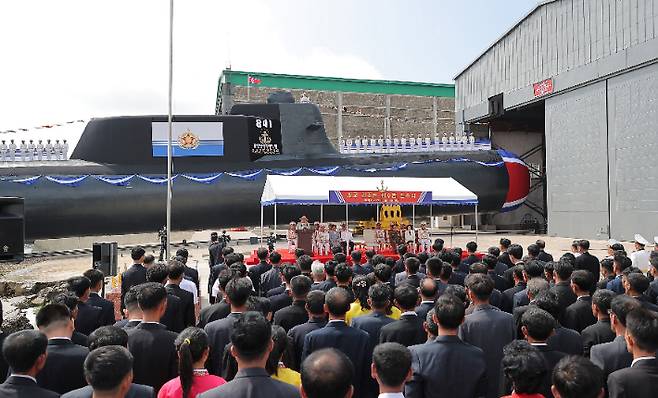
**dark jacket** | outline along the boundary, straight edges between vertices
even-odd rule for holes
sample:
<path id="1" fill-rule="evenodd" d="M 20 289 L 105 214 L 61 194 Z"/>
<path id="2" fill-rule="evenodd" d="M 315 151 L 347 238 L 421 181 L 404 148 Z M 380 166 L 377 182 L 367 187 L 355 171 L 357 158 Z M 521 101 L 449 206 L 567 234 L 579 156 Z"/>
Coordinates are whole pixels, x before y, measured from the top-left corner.
<path id="1" fill-rule="evenodd" d="M 133 328 L 127 331 L 129 336 L 128 343 L 128 348 L 133 356 L 133 382 L 139 384 L 147 385 L 153 387 L 156 392 L 169 380 L 177 376 L 178 372 L 178 358 L 176 349 L 174 344 L 177 334 L 168 330 L 161 324 L 143 322 Z"/>
<path id="2" fill-rule="evenodd" d="M 625 291 L 623 286 L 622 279 L 622 275 L 619 275 L 607 283 L 606 289 L 611 290 L 618 294 L 624 294 Z"/>
<path id="3" fill-rule="evenodd" d="M 155 392 L 153 388 L 149 386 L 138 384 L 133 383 L 124 398 L 155 398 Z M 85 387 L 78 389 L 62 395 L 62 398 L 93 398 L 93 388 L 90 386 L 85 386 Z"/>
<path id="4" fill-rule="evenodd" d="M 212 305 L 205 307 L 200 311 L 199 316 L 199 320 L 196 327 L 203 328 L 209 323 L 215 320 L 224 318 L 230 314 L 230 305 L 225 301 L 223 300 Z"/>
<path id="5" fill-rule="evenodd" d="M 414 345 L 421 344 L 426 341 L 427 336 L 423 328 L 423 320 L 414 313 L 412 314 L 403 314 L 400 319 L 382 327 L 380 331 L 379 343 L 390 342 L 396 342 L 408 347 Z"/>
<path id="6" fill-rule="evenodd" d="M 591 296 L 581 296 L 572 304 L 565 309 L 564 314 L 564 322 L 562 323 L 565 327 L 573 329 L 580 333 L 587 327 L 596 323 L 597 319 L 594 316 L 591 309 L 592 300 Z"/>
<path id="7" fill-rule="evenodd" d="M 168 292 L 167 297 L 167 302 L 165 312 L 159 322 L 166 327 L 170 331 L 177 333 L 181 332 L 185 327 L 183 308 L 181 300 L 176 296 Z"/>
<path id="8" fill-rule="evenodd" d="M 569 281 L 563 281 L 555 284 L 550 290 L 555 293 L 557 298 L 560 310 L 560 316 L 559 318 L 560 322 L 564 322 L 564 315 L 566 308 L 575 302 L 577 297 L 571 289 Z"/>
<path id="9" fill-rule="evenodd" d="M 266 292 L 277 287 L 281 286 L 282 283 L 281 278 L 281 267 L 277 266 L 272 266 L 269 270 L 260 275 L 260 288 L 261 292 Z"/>
<path id="10" fill-rule="evenodd" d="M 555 333 L 548 338 L 547 342 L 549 347 L 556 351 L 563 352 L 569 355 L 582 355 L 583 343 L 583 339 L 579 333 L 572 329 L 566 328 L 558 324 L 555 329 Z"/>
<path id="11" fill-rule="evenodd" d="M 536 346 L 539 350 L 544 359 L 546 365 L 547 373 L 546 373 L 542 387 L 539 392 L 545 396 L 543 397 L 551 397 L 552 394 L 551 390 L 552 380 L 551 381 L 552 373 L 554 368 L 561 359 L 568 355 L 564 353 L 554 350 L 548 346 L 544 345 Z"/>
<path id="12" fill-rule="evenodd" d="M 100 320 L 101 326 L 109 325 L 113 325 L 115 323 L 116 319 L 115 320 L 114 304 L 112 301 L 102 298 L 98 293 L 92 292 L 89 296 L 87 303 L 89 305 L 101 308 L 101 318 Z"/>
<path id="13" fill-rule="evenodd" d="M 261 276 L 272 268 L 272 265 L 267 262 L 261 260 L 259 263 L 253 266 L 249 267 L 248 274 L 253 284 L 254 291 L 258 293 L 259 295 L 263 295 L 263 292 L 260 287 L 261 281 Z"/>
<path id="14" fill-rule="evenodd" d="M 424 301 L 426 302 L 421 302 L 421 304 L 414 309 L 416 310 L 414 310 L 418 316 L 422 321 L 425 321 L 426 319 L 427 314 L 430 310 L 434 308 L 434 302 L 432 301 Z"/>
<path id="15" fill-rule="evenodd" d="M 37 382 L 40 387 L 62 394 L 82 387 L 87 385 L 83 372 L 83 364 L 89 350 L 85 347 L 75 344 L 70 339 L 49 339 L 47 349 L 48 356 L 44 367 L 37 376 Z"/>
<path id="16" fill-rule="evenodd" d="M 511 314 L 513 310 L 513 298 L 516 293 L 526 289 L 526 282 L 520 282 L 520 283 L 502 292 L 501 306 L 500 309 Z"/>
<path id="17" fill-rule="evenodd" d="M 141 323 L 141 320 L 134 320 L 122 319 L 124 320 L 117 321 L 114 325 L 114 326 L 125 329 L 126 330 L 134 328 L 136 326 Z"/>
<path id="18" fill-rule="evenodd" d="M 102 321 L 102 309 L 80 301 L 78 303 L 78 313 L 75 322 L 75 330 L 87 336 L 96 329 L 101 326 L 103 326 Z"/>
<path id="19" fill-rule="evenodd" d="M 275 313 L 280 310 L 292 304 L 293 300 L 292 296 L 288 293 L 291 293 L 287 290 L 282 293 L 268 297 L 270 301 L 271 307 L 270 307 L 272 312 Z"/>
<path id="20" fill-rule="evenodd" d="M 409 347 L 412 354 L 412 378 L 405 386 L 405 398 L 462 398 L 484 397 L 487 391 L 486 364 L 484 354 L 481 349 L 464 342 L 456 336 L 439 336 L 435 341 Z"/>
<path id="21" fill-rule="evenodd" d="M 209 265 L 211 268 L 215 265 L 220 263 L 223 259 L 222 255 L 222 251 L 224 247 L 224 244 L 219 242 L 212 242 L 209 246 Z"/>
<path id="22" fill-rule="evenodd" d="M 380 332 L 383 327 L 392 323 L 396 321 L 395 320 L 379 312 L 372 312 L 369 314 L 353 318 L 351 326 L 354 328 L 367 332 L 369 336 L 370 346 L 374 348 L 379 342 Z"/>
<path id="23" fill-rule="evenodd" d="M 295 326 L 288 331 L 288 336 L 291 340 L 294 359 L 294 364 L 290 367 L 294 370 L 299 371 L 301 364 L 301 360 L 304 344 L 305 335 L 313 331 L 322 328 L 326 325 L 327 321 L 325 317 L 321 317 L 319 318 L 311 318 L 306 323 Z"/>
<path id="24" fill-rule="evenodd" d="M 501 292 L 503 292 L 508 288 L 507 281 L 501 276 L 494 271 L 496 270 L 490 270 L 489 269 L 488 274 L 492 279 L 494 282 L 494 287 Z"/>
<path id="25" fill-rule="evenodd" d="M 88 336 L 78 332 L 74 330 L 74 331 L 71 337 L 71 341 L 75 344 L 86 347 L 88 347 Z"/>
<path id="26" fill-rule="evenodd" d="M 295 326 L 308 322 L 308 314 L 305 307 L 307 301 L 301 300 L 295 300 L 292 304 L 277 311 L 274 315 L 273 321 L 275 325 L 279 325 L 284 328 L 287 332 Z"/>
<path id="27" fill-rule="evenodd" d="M 598 344 L 607 343 L 613 341 L 616 336 L 614 331 L 611 328 L 610 318 L 599 320 L 594 324 L 587 327 L 581 333 L 583 340 L 583 355 L 589 358 L 591 347 Z"/>
<path id="28" fill-rule="evenodd" d="M 610 374 L 620 369 L 629 367 L 632 361 L 632 354 L 628 353 L 624 336 L 617 336 L 612 342 L 596 345 L 591 348 L 590 353 L 590 360 L 602 369 L 604 374 L 604 380 L 607 379 Z"/>
<path id="29" fill-rule="evenodd" d="M 654 359 L 647 359 L 636 362 L 633 366 L 615 371 L 608 378 L 607 382 L 609 398 L 654 398 L 658 396 L 658 360 Z"/>
<path id="30" fill-rule="evenodd" d="M 598 258 L 592 255 L 588 251 L 576 257 L 575 266 L 575 270 L 586 270 L 592 273 L 594 280 L 598 281 L 600 277 L 600 266 Z"/>
<path id="31" fill-rule="evenodd" d="M 204 328 L 204 329 L 208 336 L 208 342 L 211 349 L 209 360 L 210 365 L 208 368 L 209 372 L 217 376 L 221 376 L 222 368 L 222 358 L 224 350 L 230 341 L 230 336 L 235 322 L 239 318 L 240 314 L 238 313 L 231 313 L 225 318 L 208 323 Z"/>
<path id="32" fill-rule="evenodd" d="M 548 262 L 554 261 L 553 257 L 551 254 L 547 253 L 543 250 L 540 250 L 540 252 L 538 256 L 537 255 L 537 259 L 545 263 Z"/>
<path id="33" fill-rule="evenodd" d="M 190 292 L 186 290 L 181 289 L 179 285 L 172 284 L 168 284 L 166 287 L 168 293 L 174 295 L 180 299 L 183 322 L 184 327 L 193 326 L 196 324 L 196 320 L 194 299 L 194 295 Z"/>
<path id="34" fill-rule="evenodd" d="M 341 351 L 348 356 L 354 366 L 355 372 L 354 383 L 355 397 L 360 397 L 364 382 L 370 373 L 370 358 L 373 347 L 369 347 L 369 337 L 366 332 L 351 327 L 342 321 L 336 321 L 332 322 L 328 322 L 324 328 L 316 330 L 306 335 L 302 355 L 302 361 L 313 352 L 323 348 L 335 348 Z"/>
<path id="35" fill-rule="evenodd" d="M 0 384 L 0 396 L 4 398 L 56 398 L 61 395 L 57 393 L 43 388 L 38 385 L 33 380 L 23 377 L 10 376 L 3 384 Z"/>
<path id="36" fill-rule="evenodd" d="M 417 288 L 420 286 L 421 281 L 426 275 L 418 273 L 412 275 L 408 275 L 405 271 L 395 275 L 395 283 L 394 281 L 396 287 L 400 286 L 405 283 Z"/>
<path id="37" fill-rule="evenodd" d="M 141 284 L 146 283 L 146 268 L 141 264 L 134 264 L 122 274 L 121 285 L 121 309 L 125 308 L 124 307 L 124 297 L 127 291 L 132 287 Z"/>
<path id="38" fill-rule="evenodd" d="M 483 350 L 486 366 L 486 374 L 488 385 L 486 397 L 490 398 L 498 398 L 500 390 L 501 363 L 503 355 L 503 347 L 515 339 L 515 327 L 512 315 L 498 309 L 490 305 L 477 305 L 471 315 L 466 316 L 459 330 L 459 335 L 462 340 Z"/>
<path id="39" fill-rule="evenodd" d="M 264 397 L 273 398 L 299 398 L 300 394 L 299 389 L 291 385 L 271 378 L 263 368 L 249 368 L 238 371 L 234 379 L 227 383 L 198 395 L 198 398 L 220 398 L 229 397 L 252 398 L 260 398 Z"/>
<path id="40" fill-rule="evenodd" d="M 598 282 L 597 283 L 597 289 L 605 289 L 607 288 L 607 284 L 615 279 L 615 277 L 614 275 L 610 275 Z"/>
<path id="41" fill-rule="evenodd" d="M 334 280 L 332 279 L 328 279 L 322 282 L 314 288 L 311 290 L 320 290 L 325 292 L 325 293 L 329 291 L 332 288 L 337 286 Z"/>

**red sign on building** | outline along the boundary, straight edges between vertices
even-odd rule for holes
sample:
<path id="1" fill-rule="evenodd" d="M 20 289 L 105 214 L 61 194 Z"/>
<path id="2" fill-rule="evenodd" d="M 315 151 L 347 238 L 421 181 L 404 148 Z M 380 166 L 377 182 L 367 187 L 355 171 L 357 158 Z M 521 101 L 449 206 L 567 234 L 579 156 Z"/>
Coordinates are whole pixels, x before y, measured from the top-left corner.
<path id="1" fill-rule="evenodd" d="M 553 81 L 552 78 L 550 78 L 543 81 L 537 83 L 533 83 L 534 97 L 539 97 L 553 93 L 554 89 Z"/>
<path id="2" fill-rule="evenodd" d="M 376 191 L 336 191 L 339 203 L 365 204 L 370 203 L 376 204 L 379 203 L 393 203 L 408 204 L 421 203 L 427 192 L 413 191 Z"/>

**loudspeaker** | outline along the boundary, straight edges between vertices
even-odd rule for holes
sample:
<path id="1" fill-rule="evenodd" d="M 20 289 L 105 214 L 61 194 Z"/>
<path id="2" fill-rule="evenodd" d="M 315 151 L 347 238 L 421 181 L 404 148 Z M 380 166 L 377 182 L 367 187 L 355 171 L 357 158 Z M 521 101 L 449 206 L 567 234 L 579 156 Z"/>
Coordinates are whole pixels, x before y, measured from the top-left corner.
<path id="1" fill-rule="evenodd" d="M 93 254 L 92 257 L 92 267 L 101 270 L 105 276 L 117 276 L 118 260 L 118 247 L 117 242 L 94 242 L 92 249 Z"/>
<path id="2" fill-rule="evenodd" d="M 0 261 L 22 261 L 24 257 L 25 228 L 24 209 L 24 199 L 17 197 L 0 197 Z"/>

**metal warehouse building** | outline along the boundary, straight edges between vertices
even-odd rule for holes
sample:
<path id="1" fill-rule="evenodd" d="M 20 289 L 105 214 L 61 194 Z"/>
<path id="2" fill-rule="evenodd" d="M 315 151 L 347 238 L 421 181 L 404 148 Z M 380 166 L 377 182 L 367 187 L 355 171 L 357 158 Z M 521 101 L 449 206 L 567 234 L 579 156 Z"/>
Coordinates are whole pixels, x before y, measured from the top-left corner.
<path id="1" fill-rule="evenodd" d="M 322 114 L 327 134 L 334 145 L 342 139 L 370 136 L 389 138 L 422 134 L 431 134 L 455 131 L 454 100 L 454 85 L 400 81 L 351 79 L 331 77 L 308 76 L 227 70 L 222 71 L 219 81 L 216 108 L 216 114 L 227 114 L 235 103 L 248 102 L 265 102 L 269 94 L 280 90 L 291 91 L 298 102 L 304 95 L 309 101 L 318 105 Z M 248 85 L 248 76 L 256 82 Z"/>
<path id="2" fill-rule="evenodd" d="M 548 224 L 548 234 L 574 237 L 632 239 L 635 232 L 648 237 L 658 235 L 658 58 L 658 0 L 555 0 L 542 2 L 501 37 L 456 77 L 456 129 L 468 129 L 486 123 L 493 142 L 523 155 L 529 163 L 535 164 L 532 193 L 528 207 L 519 209 Z"/>

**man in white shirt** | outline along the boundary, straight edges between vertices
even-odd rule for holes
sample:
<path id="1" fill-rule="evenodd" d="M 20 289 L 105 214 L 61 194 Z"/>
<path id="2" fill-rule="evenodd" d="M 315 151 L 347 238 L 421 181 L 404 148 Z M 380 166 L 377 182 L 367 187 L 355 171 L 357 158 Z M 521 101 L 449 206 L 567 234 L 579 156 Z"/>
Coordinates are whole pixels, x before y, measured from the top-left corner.
<path id="1" fill-rule="evenodd" d="M 406 382 L 410 380 L 412 376 L 411 363 L 411 354 L 408 348 L 398 343 L 384 343 L 376 346 L 373 352 L 373 357 L 371 367 L 371 377 L 376 380 L 379 386 L 379 398 L 404 398 L 403 391 Z"/>
<path id="2" fill-rule="evenodd" d="M 632 261 L 632 265 L 644 271 L 648 270 L 649 263 L 650 251 L 645 250 L 645 246 L 650 243 L 640 234 L 635 234 L 634 239 L 635 252 L 631 253 L 630 257 Z"/>

